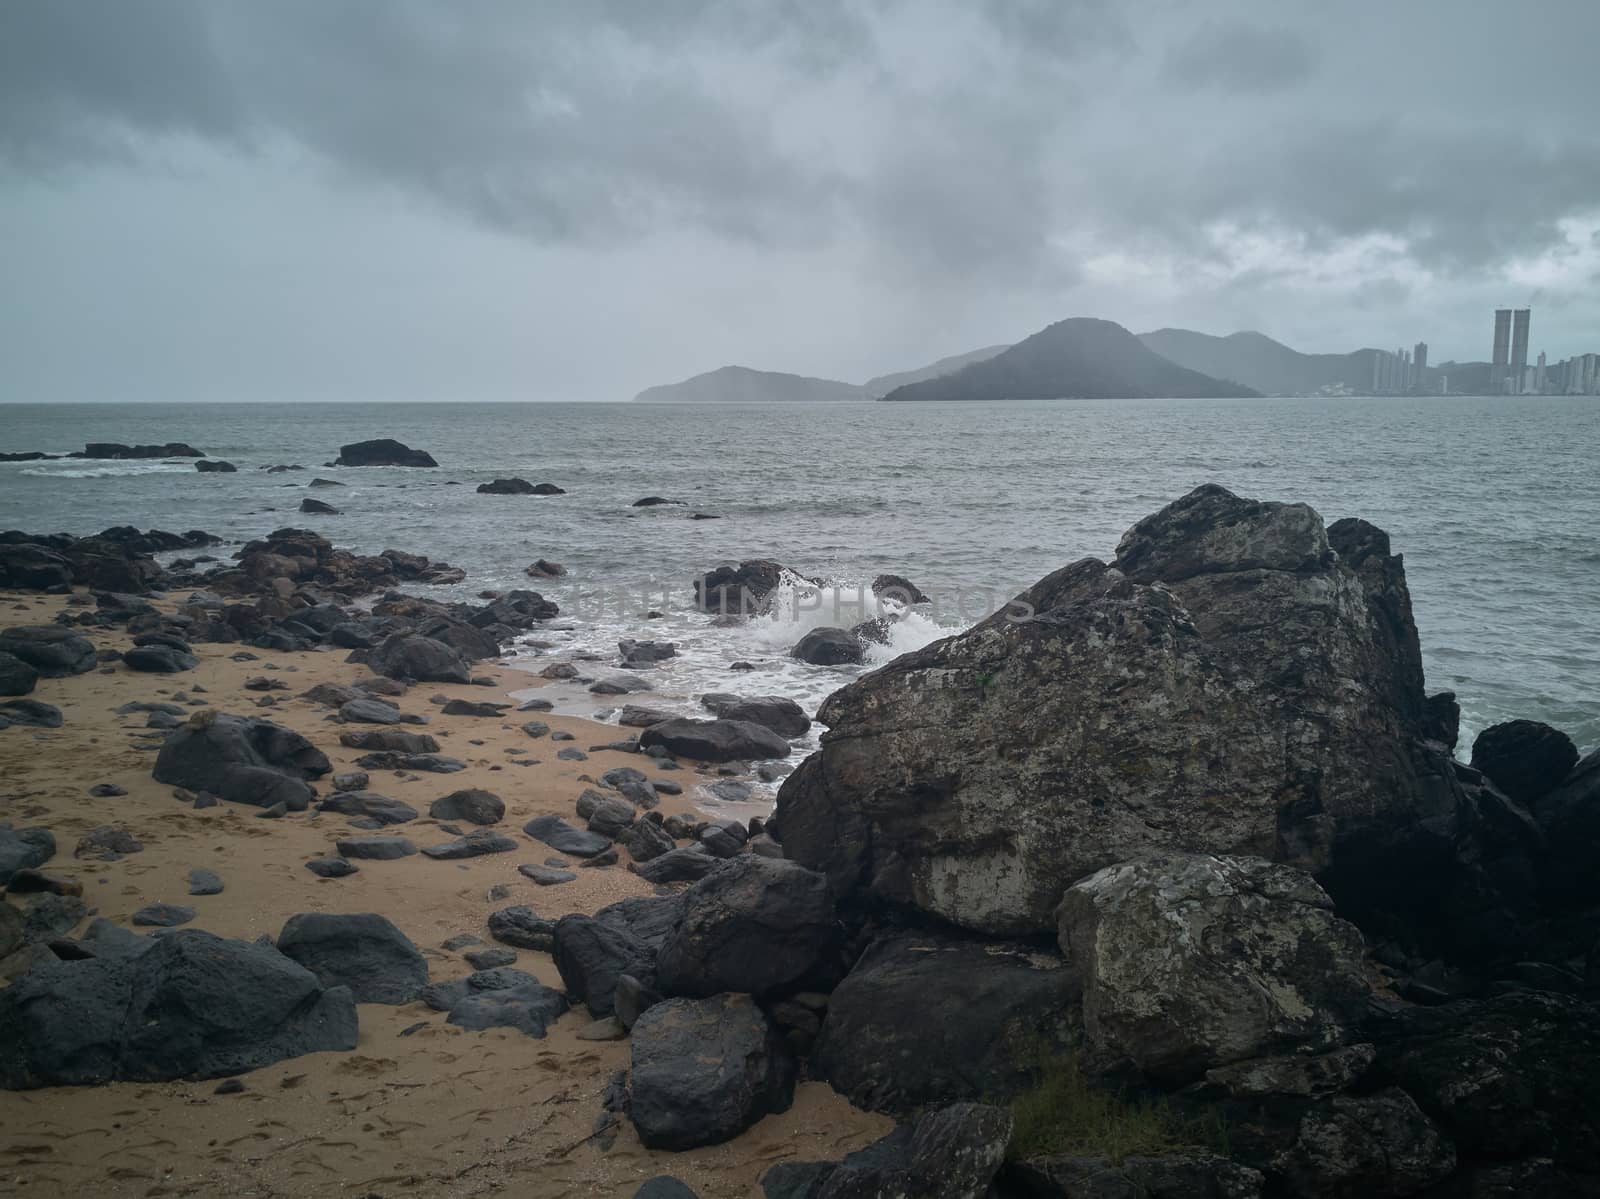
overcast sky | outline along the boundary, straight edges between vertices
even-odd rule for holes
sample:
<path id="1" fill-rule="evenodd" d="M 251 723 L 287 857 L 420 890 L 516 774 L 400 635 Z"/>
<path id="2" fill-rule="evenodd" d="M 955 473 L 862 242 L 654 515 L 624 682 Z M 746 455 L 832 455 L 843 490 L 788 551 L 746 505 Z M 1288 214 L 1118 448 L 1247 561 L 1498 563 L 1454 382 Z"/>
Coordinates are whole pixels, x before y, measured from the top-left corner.
<path id="1" fill-rule="evenodd" d="M 1431 343 L 1434 360 L 1487 358 L 1495 305 L 1533 306 L 1532 354 L 1600 350 L 1600 1 L 1477 4 L 1451 0 L 771 0 L 520 0 L 0 0 L 0 400 L 615 399 L 730 362 L 855 380 L 1025 334 L 1067 315 L 1105 316 L 1133 328 L 1258 329 L 1305 351 Z"/>

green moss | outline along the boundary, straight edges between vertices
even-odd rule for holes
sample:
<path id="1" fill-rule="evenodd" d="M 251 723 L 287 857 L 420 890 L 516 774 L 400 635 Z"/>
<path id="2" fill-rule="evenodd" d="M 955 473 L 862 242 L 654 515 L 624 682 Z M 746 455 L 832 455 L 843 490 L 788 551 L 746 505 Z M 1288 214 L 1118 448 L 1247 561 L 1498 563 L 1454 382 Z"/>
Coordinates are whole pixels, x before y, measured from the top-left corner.
<path id="1" fill-rule="evenodd" d="M 1056 1155 L 1101 1156 L 1118 1165 L 1125 1157 L 1200 1148 L 1226 1154 L 1226 1132 L 1220 1122 L 1197 1120 L 1181 1116 L 1162 1100 L 1141 1100 L 1095 1086 L 1085 1078 L 1075 1055 L 1044 1057 L 1037 1069 L 1034 1086 L 1010 1103 L 1015 1126 L 1009 1154 L 1016 1159 Z"/>

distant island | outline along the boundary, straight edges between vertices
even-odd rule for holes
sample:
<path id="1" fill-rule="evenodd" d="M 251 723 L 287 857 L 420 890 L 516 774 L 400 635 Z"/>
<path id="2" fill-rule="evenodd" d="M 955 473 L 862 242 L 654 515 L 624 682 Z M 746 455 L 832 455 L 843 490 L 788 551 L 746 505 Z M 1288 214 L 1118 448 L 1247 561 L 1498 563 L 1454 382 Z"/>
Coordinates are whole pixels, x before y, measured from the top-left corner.
<path id="1" fill-rule="evenodd" d="M 1009 347 L 998 345 L 947 357 L 920 368 L 878 376 L 859 384 L 781 372 L 764 371 L 736 365 L 725 366 L 676 383 L 649 387 L 634 397 L 635 402 L 734 403 L 757 402 L 827 402 L 876 400 L 902 385 L 935 378 L 997 354 Z"/>

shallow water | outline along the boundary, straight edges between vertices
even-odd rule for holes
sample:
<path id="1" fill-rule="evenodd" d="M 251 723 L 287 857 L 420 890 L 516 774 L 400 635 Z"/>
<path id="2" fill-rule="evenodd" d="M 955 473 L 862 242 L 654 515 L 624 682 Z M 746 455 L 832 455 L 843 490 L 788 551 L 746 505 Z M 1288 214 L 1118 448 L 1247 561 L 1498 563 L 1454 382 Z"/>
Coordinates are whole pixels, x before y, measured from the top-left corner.
<path id="1" fill-rule="evenodd" d="M 806 627 L 862 620 L 860 587 L 882 571 L 907 575 L 937 600 L 932 618 L 913 617 L 878 660 L 959 629 L 1049 571 L 1085 555 L 1108 557 L 1129 524 L 1206 481 L 1253 497 L 1310 502 L 1328 520 L 1359 515 L 1386 529 L 1406 560 L 1431 690 L 1454 689 L 1463 705 L 1463 754 L 1479 728 L 1518 715 L 1550 721 L 1588 749 L 1600 741 L 1600 499 L 1600 404 L 1592 398 L 1528 398 L 1055 401 L 988 404 L 699 406 L 606 404 L 446 405 L 105 405 L 0 407 L 0 449 L 66 451 L 90 441 L 188 442 L 240 466 L 238 474 L 198 474 L 190 463 L 72 461 L 0 464 L 0 527 L 88 533 L 116 523 L 250 538 L 285 525 L 309 526 L 360 552 L 396 547 L 444 559 L 469 571 L 462 592 L 530 585 L 560 602 L 564 613 L 541 656 L 587 649 L 613 657 L 620 636 L 653 636 L 678 642 L 681 656 L 649 674 L 656 690 L 630 699 L 696 711 L 695 695 L 712 690 L 791 694 L 810 710 L 854 671 L 803 666 L 784 655 Z M 766 619 L 726 625 L 692 610 L 691 579 L 711 564 L 767 556 L 834 585 Z M 439 470 L 326 468 L 343 442 L 388 435 L 432 452 Z M 478 496 L 473 487 L 500 474 L 556 483 L 569 491 L 560 497 Z M 540 556 L 566 564 L 567 578 L 529 583 L 522 567 Z M 341 516 L 304 516 L 294 510 L 305 493 L 341 507 Z M 577 689 L 562 692 L 564 710 L 607 708 Z M 684 505 L 632 509 L 646 494 L 682 500 Z M 317 474 L 347 485 L 306 492 Z M 272 463 L 303 464 L 306 472 L 266 473 Z M 753 674 L 728 671 L 741 658 L 759 666 Z"/>

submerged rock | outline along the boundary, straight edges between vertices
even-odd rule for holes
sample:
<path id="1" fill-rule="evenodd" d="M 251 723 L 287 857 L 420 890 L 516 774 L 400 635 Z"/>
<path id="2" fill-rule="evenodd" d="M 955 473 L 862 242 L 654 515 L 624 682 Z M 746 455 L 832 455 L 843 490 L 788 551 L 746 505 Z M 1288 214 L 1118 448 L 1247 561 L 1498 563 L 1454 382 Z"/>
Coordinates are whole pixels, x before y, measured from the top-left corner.
<path id="1" fill-rule="evenodd" d="M 428 452 L 413 449 L 394 439 L 382 438 L 354 443 L 342 446 L 338 457 L 333 464 L 337 466 L 376 466 L 437 467 L 437 463 Z"/>

